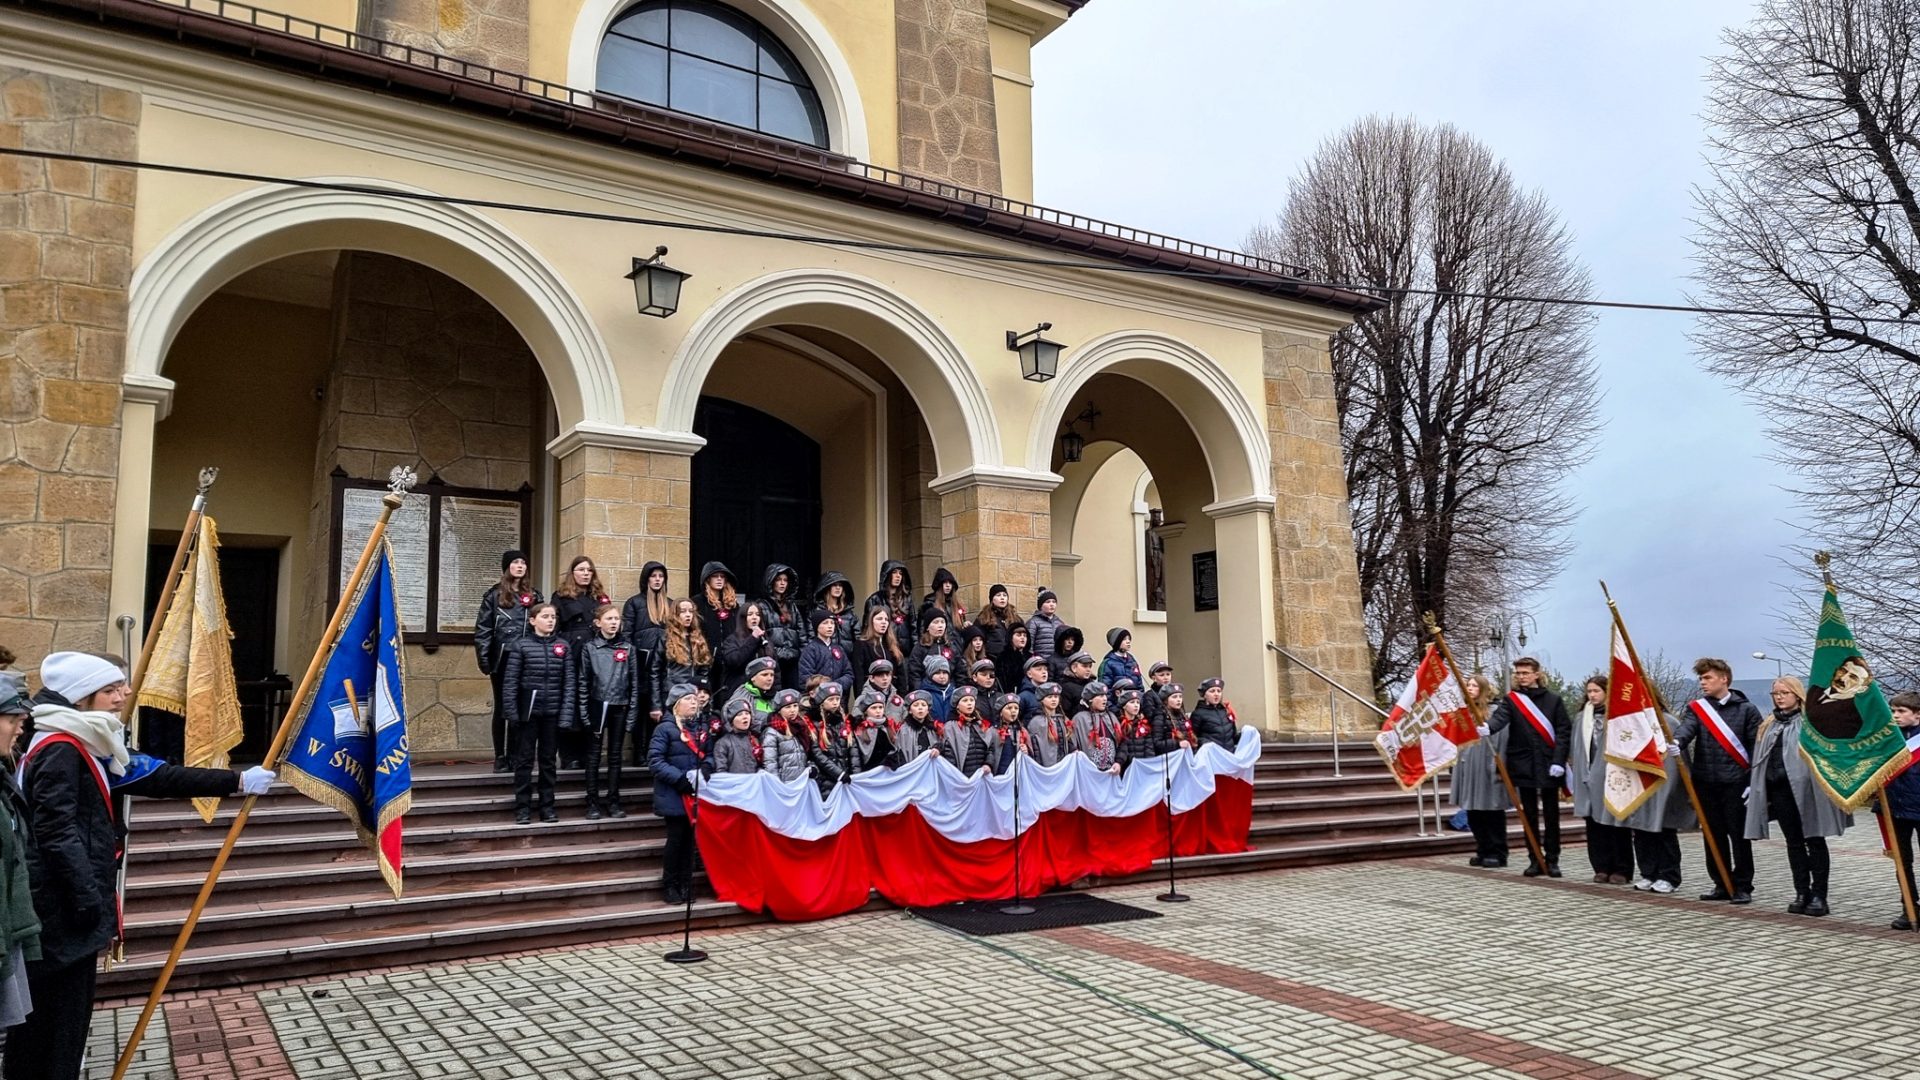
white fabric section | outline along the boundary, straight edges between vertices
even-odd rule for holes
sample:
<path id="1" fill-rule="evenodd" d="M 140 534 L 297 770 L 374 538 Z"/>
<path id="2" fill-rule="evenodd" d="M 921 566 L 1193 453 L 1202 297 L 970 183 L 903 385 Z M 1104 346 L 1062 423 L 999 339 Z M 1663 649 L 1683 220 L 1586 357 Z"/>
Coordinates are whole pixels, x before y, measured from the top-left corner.
<path id="1" fill-rule="evenodd" d="M 768 773 L 714 775 L 701 786 L 698 797 L 705 803 L 749 811 L 777 834 L 804 840 L 820 839 L 843 829 L 855 815 L 878 817 L 899 813 L 911 804 L 942 837 L 958 843 L 1013 837 L 1016 778 L 1020 829 L 1025 831 L 1045 811 L 1082 809 L 1102 817 L 1126 817 L 1159 807 L 1166 796 L 1167 774 L 1171 767 L 1171 806 L 1174 813 L 1186 812 L 1211 798 L 1220 775 L 1251 781 L 1262 749 L 1259 731 L 1243 726 L 1239 744 L 1232 753 L 1206 742 L 1197 752 L 1183 751 L 1136 761 L 1119 777 L 1099 771 L 1078 751 L 1047 768 L 1022 755 L 1007 775 L 964 777 L 945 756 L 925 755 L 899 770 L 878 769 L 834 787 L 823 800 L 814 781 L 804 777 L 785 782 Z"/>

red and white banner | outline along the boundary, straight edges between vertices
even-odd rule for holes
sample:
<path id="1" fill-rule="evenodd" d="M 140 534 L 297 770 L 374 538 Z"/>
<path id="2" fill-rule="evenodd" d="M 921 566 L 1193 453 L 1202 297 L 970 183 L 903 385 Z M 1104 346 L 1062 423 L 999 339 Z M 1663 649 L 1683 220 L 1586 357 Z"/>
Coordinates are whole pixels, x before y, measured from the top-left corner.
<path id="1" fill-rule="evenodd" d="M 1412 789 L 1436 773 L 1452 767 L 1462 747 L 1478 739 L 1476 723 L 1459 684 L 1438 647 L 1431 645 L 1373 742 L 1403 789 Z"/>
<path id="2" fill-rule="evenodd" d="M 1180 856 L 1246 851 L 1251 818 L 1253 772 L 1262 750 L 1258 731 L 1243 726 L 1240 744 L 1231 753 L 1211 744 L 1133 762 L 1119 777 L 1101 771 L 1077 752 L 1048 767 L 1025 758 L 1005 775 L 963 776 L 946 758 L 927 754 L 898 770 L 877 769 L 833 788 L 823 800 L 812 780 L 780 781 L 770 774 L 716 774 L 699 790 L 697 840 L 709 878 L 719 898 L 788 921 L 825 918 L 865 905 L 872 890 L 902 906 L 928 906 L 960 900 L 1005 898 L 1013 895 L 1014 783 L 1018 772 L 1020 893 L 1028 895 L 1091 875 L 1119 876 L 1143 871 L 1168 852 L 1166 801 L 1171 803 L 1174 848 Z"/>
<path id="3" fill-rule="evenodd" d="M 1604 747 L 1605 769 L 1604 789 L 1607 812 L 1623 820 L 1656 792 L 1666 780 L 1665 759 L 1667 744 L 1652 696 L 1631 657 L 1617 625 L 1613 629 Z"/>

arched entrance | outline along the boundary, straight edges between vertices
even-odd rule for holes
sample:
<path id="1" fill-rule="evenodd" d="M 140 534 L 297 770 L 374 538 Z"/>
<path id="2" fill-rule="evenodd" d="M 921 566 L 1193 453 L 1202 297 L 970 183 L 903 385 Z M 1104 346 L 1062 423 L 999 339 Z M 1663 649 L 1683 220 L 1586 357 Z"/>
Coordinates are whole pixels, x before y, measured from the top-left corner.
<path id="1" fill-rule="evenodd" d="M 692 461 L 692 487 L 695 497 L 691 515 L 690 566 L 698 567 L 714 559 L 734 568 L 745 588 L 758 592 L 759 578 L 746 576 L 776 561 L 793 567 L 803 581 L 815 581 L 820 574 L 821 494 L 821 445 L 801 430 L 766 412 L 719 397 L 703 397 L 696 413 L 694 431 L 707 441 Z"/>

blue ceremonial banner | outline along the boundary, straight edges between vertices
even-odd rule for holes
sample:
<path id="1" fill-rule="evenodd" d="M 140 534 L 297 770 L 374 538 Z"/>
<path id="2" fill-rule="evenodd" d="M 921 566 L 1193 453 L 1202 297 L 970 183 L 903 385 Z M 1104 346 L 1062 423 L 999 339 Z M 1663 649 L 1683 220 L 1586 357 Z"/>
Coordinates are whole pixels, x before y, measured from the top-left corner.
<path id="1" fill-rule="evenodd" d="M 302 721 L 285 754 L 280 776 L 306 795 L 349 816 L 363 841 L 375 852 L 382 874 L 397 899 L 402 889 L 402 818 L 411 803 L 411 777 L 404 696 L 404 662 L 390 551 L 383 539 L 378 555 L 349 601 L 341 632 L 308 699 L 297 704 Z"/>

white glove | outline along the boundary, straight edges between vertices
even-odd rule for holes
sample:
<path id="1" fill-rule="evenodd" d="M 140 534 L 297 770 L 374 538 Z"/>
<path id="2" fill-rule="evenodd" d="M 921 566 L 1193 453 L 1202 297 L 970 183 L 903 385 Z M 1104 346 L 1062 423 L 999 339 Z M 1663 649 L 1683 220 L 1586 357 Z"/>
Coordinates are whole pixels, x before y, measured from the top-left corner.
<path id="1" fill-rule="evenodd" d="M 1675 757 L 1679 756 L 1681 750 L 1680 746 L 1677 742 L 1671 741 L 1667 745 L 1666 756 Z"/>
<path id="2" fill-rule="evenodd" d="M 246 770 L 241 774 L 240 785 L 242 793 L 249 795 L 263 795 L 268 792 L 275 779 L 275 772 L 262 767 L 256 766 Z"/>
<path id="3" fill-rule="evenodd" d="M 1741 800 L 1743 804 L 1747 802 L 1751 793 L 1751 786 L 1743 789 Z"/>
<path id="4" fill-rule="evenodd" d="M 1557 779 L 1565 776 L 1565 770 L 1563 766 L 1556 764 L 1549 767 L 1549 773 L 1550 777 Z"/>
<path id="5" fill-rule="evenodd" d="M 1476 732 L 1479 737 L 1484 738 L 1490 736 L 1490 730 L 1487 724 L 1479 724 L 1476 728 Z"/>

